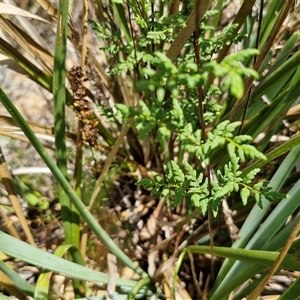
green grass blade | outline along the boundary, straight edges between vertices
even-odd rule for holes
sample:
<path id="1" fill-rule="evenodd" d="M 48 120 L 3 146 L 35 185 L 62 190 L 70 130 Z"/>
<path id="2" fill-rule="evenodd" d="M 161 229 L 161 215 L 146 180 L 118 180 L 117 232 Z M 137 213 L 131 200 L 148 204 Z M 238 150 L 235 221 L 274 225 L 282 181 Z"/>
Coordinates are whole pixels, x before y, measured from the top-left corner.
<path id="1" fill-rule="evenodd" d="M 274 160 L 282 155 L 286 153 L 300 144 L 300 135 L 296 135 L 286 142 L 282 144 L 273 150 L 266 154 L 266 160 L 258 160 L 250 165 L 243 169 L 243 175 L 245 175 L 255 168 L 260 168 L 266 164 Z"/>
<path id="2" fill-rule="evenodd" d="M 67 150 L 66 148 L 65 125 L 65 113 L 66 95 L 65 91 L 66 73 L 65 67 L 66 55 L 66 50 L 68 18 L 68 10 L 69 4 L 68 0 L 59 1 L 59 15 L 57 25 L 56 43 L 55 47 L 54 60 L 53 85 L 54 107 L 54 125 L 56 156 L 57 164 L 63 174 L 67 174 L 67 170 L 66 163 L 67 160 L 66 155 Z"/>
<path id="3" fill-rule="evenodd" d="M 287 74 L 293 74 L 293 72 L 295 72 L 298 67 L 300 63 L 300 51 L 298 51 L 290 58 L 284 62 L 283 61 L 280 67 L 279 67 L 273 72 L 264 78 L 259 85 L 254 91 L 252 95 L 252 98 L 254 102 L 258 100 L 264 95 L 275 88 L 277 88 L 278 83 L 283 76 Z"/>
<path id="4" fill-rule="evenodd" d="M 297 99 L 299 96 L 298 88 L 300 81 L 300 68 L 298 68 L 293 77 L 289 79 L 288 86 L 273 100 L 271 104 L 263 109 L 258 117 L 252 120 L 246 127 L 244 133 L 251 135 L 254 139 L 259 133 L 263 132 L 272 124 L 270 132 L 276 130 L 281 121 L 284 117 L 289 109 Z"/>
<path id="5" fill-rule="evenodd" d="M 59 11 L 57 23 L 57 28 L 55 49 L 54 58 L 53 88 L 54 104 L 54 122 L 55 144 L 55 149 L 57 165 L 64 176 L 67 176 L 67 150 L 66 146 L 65 119 L 66 91 L 65 86 L 66 76 L 65 63 L 66 59 L 67 41 L 69 0 L 61 0 L 59 3 Z M 79 224 L 80 220 L 78 212 L 71 203 L 63 188 L 59 184 L 58 189 L 58 193 L 61 206 L 63 225 L 65 236 L 65 240 L 67 244 L 79 245 Z"/>
<path id="6" fill-rule="evenodd" d="M 241 249 L 235 249 L 223 247 L 214 247 L 214 255 L 220 257 L 224 257 L 229 258 L 243 262 L 247 267 L 243 273 L 236 274 L 232 274 L 230 283 L 226 286 L 222 290 L 218 295 L 214 295 L 209 299 L 226 299 L 227 295 L 231 292 L 237 287 L 251 278 L 256 274 L 268 269 L 268 268 L 272 266 L 280 252 L 270 251 L 255 250 Z M 300 264 L 295 255 L 288 254 L 285 258 L 280 267 L 281 269 L 297 270 L 300 268 Z M 185 251 L 193 253 L 202 254 L 207 254 L 211 253 L 210 246 L 186 246 Z M 233 298 L 236 299 L 242 299 L 246 294 L 243 290 L 243 294 L 239 294 L 239 298 Z M 252 289 L 259 284 L 259 280 L 253 284 L 255 285 L 251 285 Z M 260 280 L 264 277 L 262 276 Z"/>
<path id="7" fill-rule="evenodd" d="M 263 132 L 266 127 L 272 124 L 274 116 L 278 111 L 273 109 L 284 104 L 284 97 L 291 97 L 290 92 L 291 85 L 290 84 L 292 76 L 296 71 L 300 63 L 300 50 L 291 57 L 285 61 L 277 62 L 280 66 L 270 73 L 268 73 L 266 77 L 262 79 L 258 86 L 254 90 L 251 96 L 250 106 L 245 119 L 250 119 L 250 122 L 245 127 L 244 133 L 251 134 L 249 127 L 253 131 L 257 128 L 256 132 Z M 261 99 L 263 95 L 267 95 L 272 104 L 267 107 L 266 104 Z M 236 118 L 239 118 L 242 114 L 242 110 L 236 111 Z M 288 104 L 284 109 L 289 108 Z M 258 128 L 258 123 L 262 126 Z M 259 123 L 263 121 L 263 125 Z"/>
<path id="8" fill-rule="evenodd" d="M 214 255 L 219 257 L 223 257 L 230 258 L 236 261 L 241 262 L 248 267 L 241 273 L 232 274 L 230 283 L 226 286 L 222 290 L 218 295 L 214 295 L 209 299 L 224 299 L 231 292 L 240 285 L 245 282 L 251 278 L 256 274 L 266 270 L 273 265 L 275 261 L 279 254 L 279 252 L 275 251 L 252 250 L 246 249 L 235 249 L 223 247 L 214 247 Z M 300 265 L 299 261 L 296 256 L 291 254 L 287 254 L 280 266 L 281 269 L 294 270 L 300 270 Z M 209 254 L 211 250 L 210 251 L 210 246 L 187 246 L 184 250 L 196 254 Z M 247 295 L 247 290 L 243 290 L 236 299 L 241 299 Z M 258 286 L 260 280 L 262 280 L 264 276 L 262 276 L 258 281 L 253 283 L 251 286 L 252 290 L 257 284 Z"/>
<path id="9" fill-rule="evenodd" d="M 278 65 L 279 66 L 280 66 L 279 62 L 287 56 L 291 51 L 297 47 L 297 43 L 299 39 L 300 35 L 300 33 L 299 32 L 295 32 L 288 40 L 284 45 L 282 49 L 276 58 L 275 62 L 275 66 L 272 69 L 272 71 L 276 69 Z"/>
<path id="10" fill-rule="evenodd" d="M 102 283 L 107 284 L 109 279 L 108 275 L 104 273 L 90 269 L 88 268 L 72 262 L 36 248 L 24 242 L 14 238 L 7 234 L 0 232 L 0 250 L 10 256 L 14 257 L 31 264 L 45 269 L 54 271 L 58 273 L 66 275 L 67 277 Z M 119 286 L 127 286 L 132 287 L 137 283 L 134 281 L 122 279 L 117 279 L 115 283 Z"/>
<path id="11" fill-rule="evenodd" d="M 5 295 L 0 295 L 0 300 L 11 300 L 11 297 L 3 296 Z"/>
<path id="12" fill-rule="evenodd" d="M 51 278 L 53 271 L 45 270 L 44 271 L 39 277 L 36 284 L 35 295 L 34 299 L 38 300 L 42 300 L 45 299 L 45 295 L 48 295 L 49 293 L 50 284 Z M 70 254 L 74 262 L 82 266 L 86 266 L 83 258 L 79 250 L 76 246 L 72 245 L 63 245 L 61 246 L 60 246 L 55 250 L 54 255 L 61 258 L 66 254 Z M 75 290 L 75 286 L 74 288 L 74 292 L 76 296 L 76 292 L 80 297 L 80 292 Z M 72 281 L 74 286 L 74 281 L 78 280 L 78 287 L 80 287 L 80 283 L 78 279 Z M 87 284 L 83 283 L 85 291 L 86 292 L 87 290 L 86 285 Z"/>
<path id="13" fill-rule="evenodd" d="M 266 43 L 266 42 L 272 31 L 274 27 L 274 25 L 278 17 L 278 15 L 285 1 L 284 0 L 281 0 L 277 1 L 271 1 L 265 2 L 268 7 L 267 12 L 267 14 L 263 17 L 262 24 L 261 33 L 260 46 L 261 46 Z"/>
<path id="14" fill-rule="evenodd" d="M 217 13 L 211 18 L 211 22 L 210 26 L 213 27 L 210 31 L 209 34 L 210 37 L 212 37 L 214 36 L 217 29 L 217 27 L 220 21 L 222 14 L 222 9 L 224 4 L 224 0 L 220 0 L 216 2 L 214 9 Z"/>
<path id="15" fill-rule="evenodd" d="M 235 249 L 226 247 L 222 247 L 214 246 L 214 255 L 220 257 L 229 258 L 240 261 L 248 263 L 254 265 L 259 265 L 269 267 L 273 265 L 276 259 L 280 252 L 275 251 L 253 250 L 238 248 Z M 291 254 L 287 254 L 285 258 L 280 266 L 283 269 L 296 270 L 300 270 L 300 263 L 295 256 Z M 187 246 L 184 250 L 196 254 L 211 254 L 211 246 Z"/>
<path id="16" fill-rule="evenodd" d="M 292 284 L 278 299 L 279 300 L 286 300 L 295 299 L 299 299 L 300 281 L 300 277 L 298 277 Z"/>
<path id="17" fill-rule="evenodd" d="M 34 290 L 35 290 L 34 286 L 31 285 L 25 280 L 16 272 L 11 268 L 6 265 L 1 259 L 0 262 L 0 269 L 15 285 L 17 287 L 23 292 L 27 295 L 32 296 L 34 295 Z M 0 244 L 6 243 L 5 241 Z M 2 233 L 3 232 L 0 232 L 0 236 Z M 35 247 L 30 246 L 33 248 Z"/>
<path id="18" fill-rule="evenodd" d="M 137 267 L 134 263 L 113 241 L 110 237 L 94 218 L 87 208 L 78 197 L 76 193 L 72 188 L 69 183 L 54 162 L 43 146 L 33 132 L 22 116 L 9 99 L 0 87 L 0 100 L 12 117 L 22 130 L 35 149 L 51 171 L 51 172 L 58 182 L 62 187 L 72 202 L 79 212 L 81 217 L 83 218 L 90 228 L 97 236 L 120 261 L 130 268 L 143 277 L 149 277 L 141 268 Z"/>
<path id="19" fill-rule="evenodd" d="M 233 275 L 232 279 L 229 285 L 225 287 L 222 291 L 223 294 L 228 294 L 242 284 L 263 270 L 256 265 L 251 265 L 249 264 L 247 268 L 243 269 L 245 270 L 237 276 Z M 269 242 L 263 247 L 263 250 L 275 251 L 279 251 L 284 245 L 286 240 L 290 234 L 293 229 L 295 225 L 299 220 L 299 216 L 285 226 L 283 230 L 278 234 Z M 244 288 L 240 291 L 234 296 L 234 300 L 242 299 L 245 297 L 257 286 L 267 273 L 263 274 L 260 279 L 250 284 L 248 287 Z M 295 241 L 291 247 L 289 252 L 296 256 L 299 250 L 299 242 Z"/>
<path id="20" fill-rule="evenodd" d="M 47 299 L 49 294 L 50 282 L 53 271 L 44 270 L 40 275 L 36 283 L 36 287 L 34 295 L 34 299 L 37 300 L 42 300 Z"/>
<path id="21" fill-rule="evenodd" d="M 257 205 L 254 206 L 243 225 L 239 233 L 240 238 L 232 245 L 232 248 L 241 248 L 245 246 L 248 242 L 253 234 L 257 229 L 260 226 L 261 222 L 269 208 L 272 203 L 263 198 L 262 200 L 263 210 Z M 282 186 L 288 175 L 294 166 L 300 156 L 300 146 L 297 147 L 291 150 L 291 151 L 280 166 L 270 182 L 269 187 L 272 187 L 273 190 L 278 191 Z M 214 288 L 212 292 L 212 299 L 218 299 L 223 288 L 231 282 L 231 276 L 239 269 L 236 267 L 233 268 L 234 261 L 232 260 L 226 259 L 223 264 L 216 280 Z"/>
<path id="22" fill-rule="evenodd" d="M 131 300 L 137 299 L 136 298 L 137 294 L 143 289 L 143 287 L 148 285 L 151 284 L 151 279 L 149 278 L 144 278 L 137 282 L 135 286 L 133 287 L 131 291 L 128 295 L 126 299 Z"/>
<path id="23" fill-rule="evenodd" d="M 245 251 L 252 249 L 260 249 L 264 248 L 266 244 L 277 232 L 281 228 L 288 218 L 300 205 L 299 201 L 300 193 L 300 181 L 298 181 L 296 185 L 292 188 L 289 194 L 292 198 L 280 200 L 281 201 L 266 220 L 260 227 L 247 245 Z M 219 287 L 210 299 L 220 299 L 220 297 L 224 292 L 228 288 L 232 289 L 236 288 L 232 285 L 232 279 L 235 277 L 240 278 L 236 280 L 240 283 L 242 282 L 238 281 L 249 272 L 249 265 L 238 261 L 233 265 L 225 278 L 224 278 Z M 294 261 L 294 266 L 284 266 L 288 269 L 292 269 L 298 268 Z M 246 278 L 249 279 L 250 277 Z"/>
<path id="24" fill-rule="evenodd" d="M 52 78 L 53 77 L 48 74 L 43 72 L 32 63 L 28 60 L 10 44 L 1 38 L 0 39 L 0 49 L 5 53 L 15 62 L 28 74 L 31 79 L 50 91 L 52 88 Z"/>
<path id="25" fill-rule="evenodd" d="M 115 11 L 118 16 L 121 28 L 122 28 L 126 39 L 128 43 L 132 41 L 132 39 L 128 25 L 128 24 L 125 11 L 124 9 L 124 5 L 113 1 L 112 4 L 113 7 Z M 127 5 L 126 3 L 125 5 Z"/>
<path id="26" fill-rule="evenodd" d="M 280 202 L 267 218 L 263 224 L 262 224 L 246 247 L 248 249 L 261 249 L 279 230 L 284 224 L 290 215 L 298 208 L 300 204 L 298 200 L 300 195 L 300 182 L 299 180 L 287 194 L 291 197 L 281 200 Z"/>

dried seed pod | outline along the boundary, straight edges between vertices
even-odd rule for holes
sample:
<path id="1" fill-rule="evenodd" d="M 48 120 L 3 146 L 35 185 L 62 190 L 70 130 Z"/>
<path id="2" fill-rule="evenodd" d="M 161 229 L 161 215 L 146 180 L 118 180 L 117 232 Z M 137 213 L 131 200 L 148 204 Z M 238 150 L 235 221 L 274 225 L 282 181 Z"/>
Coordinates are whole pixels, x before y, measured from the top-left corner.
<path id="1" fill-rule="evenodd" d="M 89 103 L 84 97 L 86 96 L 86 90 L 82 82 L 85 81 L 83 70 L 80 66 L 73 66 L 70 71 L 70 80 L 71 88 L 73 92 L 73 102 L 76 109 L 78 118 L 82 121 L 84 125 L 82 131 L 82 138 L 84 143 L 90 146 L 96 146 L 99 133 L 97 128 L 98 122 L 94 117 L 94 111 L 90 108 Z"/>

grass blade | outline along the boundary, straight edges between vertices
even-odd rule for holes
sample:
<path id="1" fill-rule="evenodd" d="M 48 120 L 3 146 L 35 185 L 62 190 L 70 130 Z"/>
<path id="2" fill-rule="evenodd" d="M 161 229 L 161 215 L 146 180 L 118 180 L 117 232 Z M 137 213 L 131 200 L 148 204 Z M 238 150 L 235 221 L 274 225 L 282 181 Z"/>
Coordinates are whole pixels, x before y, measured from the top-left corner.
<path id="1" fill-rule="evenodd" d="M 32 131 L 22 116 L 8 98 L 0 87 L 0 100 L 4 106 L 14 119 L 41 157 L 51 171 L 53 175 L 57 180 L 64 190 L 72 202 L 79 212 L 81 217 L 86 221 L 90 228 L 98 237 L 120 261 L 130 268 L 135 272 L 143 277 L 149 277 L 141 268 L 137 267 L 134 263 L 113 241 L 110 237 L 105 231 L 98 223 L 79 198 L 76 193 L 72 188 L 69 183 L 54 162 L 43 146 Z"/>
<path id="2" fill-rule="evenodd" d="M 245 246 L 248 242 L 253 234 L 257 229 L 271 204 L 268 200 L 262 199 L 263 210 L 257 205 L 254 206 L 243 225 L 239 233 L 240 239 L 235 242 L 232 246 L 232 248 L 241 248 Z M 290 152 L 273 177 L 268 186 L 272 187 L 273 190 L 278 191 L 281 187 L 300 156 L 300 146 L 297 146 Z M 238 269 L 237 266 L 233 267 L 234 260 L 226 259 L 224 262 L 216 280 L 215 286 L 212 292 L 212 299 L 218 299 L 218 292 L 222 290 L 226 285 L 228 285 L 232 278 L 232 274 L 236 273 Z"/>
<path id="3" fill-rule="evenodd" d="M 65 116 L 66 94 L 65 84 L 66 78 L 65 64 L 66 58 L 67 37 L 68 25 L 68 18 L 69 0 L 64 0 L 59 2 L 59 12 L 57 24 L 57 30 L 54 60 L 53 87 L 54 103 L 54 122 L 55 144 L 55 149 L 57 165 L 64 176 L 67 176 L 67 156 L 65 124 Z M 79 246 L 79 214 L 71 203 L 63 188 L 59 185 L 58 190 L 59 198 L 61 206 L 63 223 L 65 238 L 67 244 L 73 244 Z"/>
<path id="4" fill-rule="evenodd" d="M 10 267 L 8 267 L 1 259 L 0 262 L 0 268 L 3 273 L 22 291 L 27 295 L 29 295 L 33 296 L 34 294 L 34 287 L 31 285 L 25 280 L 16 272 Z M 3 240 L 1 244 L 6 244 L 5 240 L 4 242 Z M 1 240 L 1 236 L 2 232 L 0 232 L 0 238 Z M 10 235 L 7 236 L 11 238 L 13 237 L 8 236 Z M 29 246 L 33 248 L 35 247 Z M 17 241 L 19 240 L 14 239 Z M 30 246 L 27 244 L 26 244 L 26 245 Z"/>
<path id="5" fill-rule="evenodd" d="M 74 278 L 107 284 L 109 279 L 107 274 L 97 271 L 88 268 L 69 261 L 34 247 L 33 247 L 26 243 L 18 240 L 0 231 L 0 250 L 9 255 L 13 257 L 18 258 L 24 261 L 34 265 L 45 269 L 54 271 L 65 275 L 71 278 Z M 134 281 L 121 279 L 117 279 L 115 283 L 119 286 L 133 286 L 137 283 Z M 24 286 L 29 290 L 29 285 L 31 288 L 31 292 L 33 291 L 31 285 L 28 284 Z"/>

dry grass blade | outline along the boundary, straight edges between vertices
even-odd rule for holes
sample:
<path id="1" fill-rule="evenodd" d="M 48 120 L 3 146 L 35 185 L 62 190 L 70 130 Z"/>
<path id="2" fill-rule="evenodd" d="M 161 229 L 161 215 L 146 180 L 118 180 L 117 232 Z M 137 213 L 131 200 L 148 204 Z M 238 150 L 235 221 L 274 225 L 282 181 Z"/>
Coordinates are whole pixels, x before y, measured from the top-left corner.
<path id="1" fill-rule="evenodd" d="M 29 19 L 21 15 L 15 14 L 15 16 L 18 21 L 23 29 L 28 33 L 31 38 L 45 49 L 50 53 L 52 51 L 49 44 L 42 38 L 39 32 L 35 26 L 33 25 Z M 2 0 L 7 3 L 8 3 L 14 7 L 17 7 L 14 1 L 8 0 Z"/>
<path id="2" fill-rule="evenodd" d="M 204 0 L 206 1 L 201 1 L 201 5 L 199 7 L 199 11 L 193 10 L 186 22 L 186 26 L 181 30 L 165 55 L 173 61 L 178 55 L 188 40 L 199 25 L 200 24 L 196 24 L 196 14 L 197 16 L 197 20 L 200 22 L 206 12 L 209 8 L 213 2 L 213 0 Z"/>
<path id="3" fill-rule="evenodd" d="M 34 133 L 42 134 L 50 136 L 54 136 L 54 128 L 51 126 L 49 126 L 37 123 L 36 122 L 26 121 Z M 2 132 L 7 131 L 15 131 L 19 129 L 19 128 L 17 124 L 13 119 L 12 117 L 0 115 L 0 128 L 1 128 L 1 125 L 9 126 L 14 127 L 14 128 L 0 129 L 1 130 Z M 69 140 L 76 141 L 76 136 L 74 133 L 68 132 L 67 131 L 66 135 Z"/>
<path id="4" fill-rule="evenodd" d="M 90 50 L 88 53 L 88 60 L 91 66 L 92 64 L 93 68 L 99 77 L 100 77 L 101 81 L 108 90 L 113 94 L 113 90 L 111 84 L 111 80 L 110 76 L 106 73 L 104 68 L 94 54 L 90 53 L 92 52 Z"/>
<path id="5" fill-rule="evenodd" d="M 37 3 L 46 11 L 49 16 L 55 20 L 57 19 L 58 10 L 55 8 L 49 0 L 36 0 Z"/>
<path id="6" fill-rule="evenodd" d="M 25 217 L 22 210 L 18 197 L 14 188 L 11 175 L 6 165 L 3 154 L 1 148 L 0 151 L 0 176 L 5 187 L 8 193 L 8 197 L 12 204 L 14 208 L 16 214 L 19 219 L 25 234 L 29 242 L 32 246 L 35 246 L 35 242 L 28 225 Z"/>
<path id="7" fill-rule="evenodd" d="M 15 60 L 11 59 L 10 57 L 6 55 L 1 53 L 0 56 L 0 65 L 1 67 L 9 69 L 14 71 L 18 73 L 19 74 L 26 75 L 24 76 L 28 77 L 28 74 L 17 64 Z"/>
<path id="8" fill-rule="evenodd" d="M 290 119 L 295 118 L 293 119 L 299 118 L 300 114 L 300 104 L 298 104 L 294 106 L 289 109 L 286 115 L 287 117 L 288 118 L 292 118 Z"/>
<path id="9" fill-rule="evenodd" d="M 10 235 L 18 239 L 21 239 L 18 232 L 17 231 L 13 225 L 14 222 L 10 219 L 8 215 L 8 211 L 4 209 L 4 208 L 0 206 L 0 209 L 1 221 L 4 227 Z"/>
<path id="10" fill-rule="evenodd" d="M 4 29 L 13 39 L 15 41 L 31 56 L 46 70 L 51 74 L 53 68 L 49 68 L 47 64 L 44 62 L 46 62 L 52 66 L 53 66 L 53 58 L 51 54 L 50 54 L 25 33 L 12 23 L 8 20 L 1 16 L 0 17 L 0 27 Z"/>
<path id="11" fill-rule="evenodd" d="M 92 194 L 89 206 L 89 210 L 91 210 L 93 206 L 100 191 L 103 181 L 108 170 L 119 148 L 122 143 L 124 138 L 128 131 L 129 127 L 133 120 L 132 121 L 132 118 L 128 119 L 118 137 L 109 155 L 101 173 L 98 179 Z"/>
<path id="12" fill-rule="evenodd" d="M 164 290 L 165 288 L 167 294 L 172 294 L 173 286 L 173 280 L 175 275 L 175 271 L 173 267 L 171 265 L 164 271 L 163 276 L 164 274 Z M 185 288 L 184 287 L 181 280 L 176 276 L 176 283 L 175 290 L 175 294 L 173 299 L 179 299 L 192 300 L 189 294 Z M 163 260 L 166 261 L 168 260 L 166 255 L 164 253 L 163 258 Z"/>
<path id="13" fill-rule="evenodd" d="M 0 3 L 0 14 L 12 15 L 17 16 L 21 16 L 29 18 L 32 18 L 46 23 L 50 24 L 48 21 L 43 18 L 40 17 L 35 14 L 30 13 L 24 10 L 9 4 L 5 3 Z"/>
<path id="14" fill-rule="evenodd" d="M 88 1 L 86 0 L 84 0 L 84 8 L 83 19 L 82 38 L 82 49 L 81 54 L 82 60 L 81 64 L 83 72 L 83 78 L 86 76 L 85 71 L 87 56 L 87 52 L 88 34 Z"/>
<path id="15" fill-rule="evenodd" d="M 246 19 L 250 14 L 254 5 L 255 5 L 256 1 L 257 0 L 247 0 L 249 1 L 244 1 L 242 5 L 234 19 L 232 23 L 233 24 L 238 24 L 237 28 L 233 31 L 233 35 L 237 34 L 240 29 L 245 22 Z M 230 44 L 226 44 L 220 51 L 218 57 L 218 62 L 222 61 L 228 52 L 232 44 L 231 42 Z"/>
<path id="16" fill-rule="evenodd" d="M 109 300 L 113 300 L 114 295 L 116 290 L 116 285 L 117 271 L 117 260 L 115 256 L 113 254 L 109 253 L 107 255 L 107 261 L 109 272 L 109 282 L 107 288 L 107 299 Z"/>
<path id="17" fill-rule="evenodd" d="M 190 253 L 188 253 L 189 259 L 190 259 L 190 263 L 192 274 L 193 279 L 195 287 L 196 287 L 197 295 L 197 297 L 198 299 L 202 298 L 202 293 L 200 289 L 200 284 L 198 280 L 197 275 L 195 268 L 195 263 L 193 255 Z"/>
<path id="18" fill-rule="evenodd" d="M 19 299 L 26 299 L 27 297 L 21 292 L 20 291 L 10 279 L 1 271 L 0 272 L 0 283 L 1 287 L 7 289 L 11 295 L 13 295 Z"/>
<path id="19" fill-rule="evenodd" d="M 5 39 L 0 38 L 0 49 L 4 51 L 7 55 L 17 62 L 18 64 L 22 69 L 22 71 L 18 73 L 24 74 L 24 73 L 28 76 L 34 81 L 38 83 L 48 90 L 52 89 L 51 88 L 50 77 L 45 74 L 42 73 L 40 69 L 35 65 L 38 65 L 31 62 L 26 58 L 15 48 L 9 43 L 4 40 Z M 18 72 L 18 68 L 16 68 L 13 64 L 13 71 L 14 69 L 17 73 Z"/>
<path id="20" fill-rule="evenodd" d="M 6 136 L 26 142 L 30 142 L 28 140 L 21 131 L 15 121 L 11 117 L 7 116 L 0 115 L 0 135 Z M 34 133 L 38 135 L 42 135 L 47 136 L 52 138 L 54 136 L 53 131 L 53 127 L 37 123 L 36 122 L 26 121 Z M 152 174 L 143 166 L 134 161 L 129 159 L 128 162 L 132 164 L 139 169 L 139 170 L 145 177 L 153 178 Z M 76 134 L 67 131 L 66 136 L 68 140 L 74 142 L 72 143 L 77 143 L 77 139 Z M 105 153 L 111 153 L 111 148 L 99 144 L 96 146 L 97 150 L 101 151 Z M 116 156 L 119 160 L 123 160 L 124 158 L 122 155 L 116 154 Z M 45 147 L 49 147 L 49 144 L 44 144 Z M 1 127 L 4 125 L 6 127 Z"/>

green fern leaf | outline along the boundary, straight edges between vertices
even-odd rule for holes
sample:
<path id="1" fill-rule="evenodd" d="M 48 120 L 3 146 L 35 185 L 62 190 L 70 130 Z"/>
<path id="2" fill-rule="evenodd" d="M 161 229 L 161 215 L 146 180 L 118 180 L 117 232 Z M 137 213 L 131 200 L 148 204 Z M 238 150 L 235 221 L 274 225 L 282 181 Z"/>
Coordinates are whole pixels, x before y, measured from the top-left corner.
<path id="1" fill-rule="evenodd" d="M 250 192 L 248 188 L 244 187 L 245 188 L 241 189 L 240 193 L 243 204 L 244 205 L 246 205 L 249 197 L 250 196 Z"/>
<path id="2" fill-rule="evenodd" d="M 172 168 L 172 172 L 173 170 L 175 180 L 179 182 L 184 182 L 185 178 L 184 174 L 177 164 L 173 161 L 171 161 Z"/>

